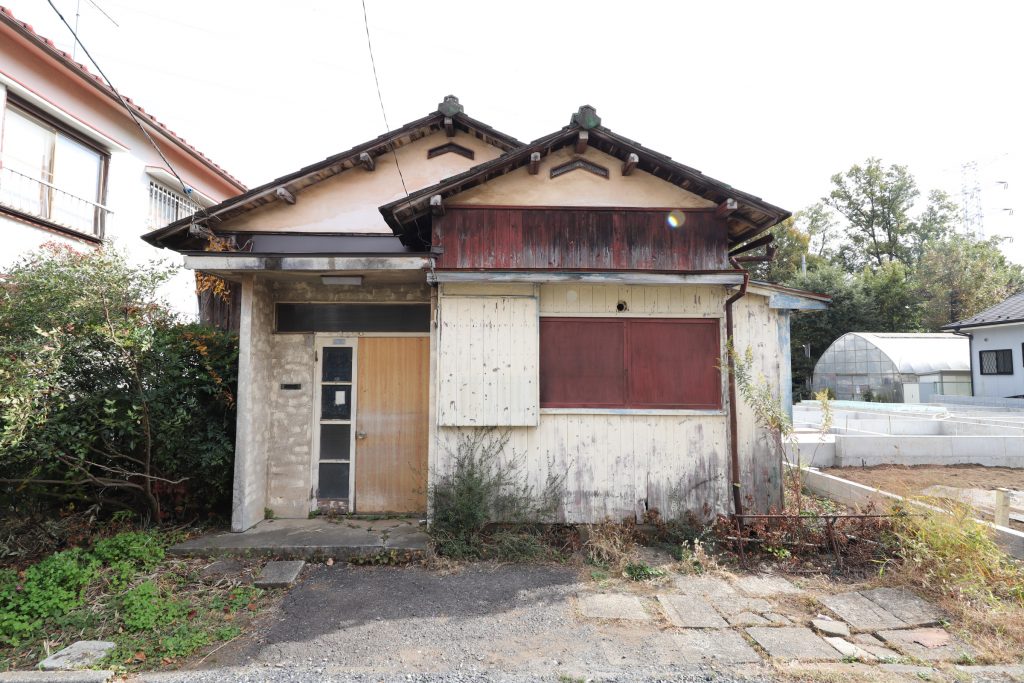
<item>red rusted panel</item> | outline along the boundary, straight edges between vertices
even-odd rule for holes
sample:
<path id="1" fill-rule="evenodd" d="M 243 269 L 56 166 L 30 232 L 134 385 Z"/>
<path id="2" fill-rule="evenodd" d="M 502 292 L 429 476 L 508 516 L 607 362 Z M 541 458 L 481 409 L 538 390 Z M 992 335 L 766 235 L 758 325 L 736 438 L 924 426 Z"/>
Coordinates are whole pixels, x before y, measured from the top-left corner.
<path id="1" fill-rule="evenodd" d="M 621 407 L 626 401 L 626 382 L 623 364 L 625 349 L 625 329 L 620 320 L 541 318 L 540 330 L 540 401 L 542 407 Z"/>
<path id="2" fill-rule="evenodd" d="M 713 409 L 721 407 L 721 375 L 719 356 L 719 323 L 717 319 L 654 320 L 632 319 L 628 326 L 628 386 L 629 402 L 632 407 Z"/>
<path id="3" fill-rule="evenodd" d="M 540 401 L 542 407 L 641 408 L 684 409 L 717 409 L 721 407 L 721 386 L 719 321 L 714 319 L 578 318 L 559 318 L 543 317 L 540 324 Z"/>
<path id="4" fill-rule="evenodd" d="M 433 244 L 443 248 L 437 267 L 443 269 L 542 269 L 614 271 L 618 270 L 671 272 L 676 271 L 707 271 L 727 269 L 727 225 L 710 210 L 685 210 L 685 223 L 677 229 L 668 225 L 668 209 L 628 209 L 540 207 L 477 207 L 447 207 L 445 215 L 433 218 Z"/>

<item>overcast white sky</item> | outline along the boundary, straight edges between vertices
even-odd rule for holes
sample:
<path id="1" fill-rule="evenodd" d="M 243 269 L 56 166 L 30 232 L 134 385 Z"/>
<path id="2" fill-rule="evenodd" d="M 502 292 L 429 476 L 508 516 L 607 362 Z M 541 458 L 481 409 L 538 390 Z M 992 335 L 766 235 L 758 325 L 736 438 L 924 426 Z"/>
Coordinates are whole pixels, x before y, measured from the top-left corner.
<path id="1" fill-rule="evenodd" d="M 561 128 L 581 103 L 593 104 L 608 127 L 730 184 L 795 212 L 829 192 L 831 175 L 871 156 L 910 166 L 923 192 L 940 187 L 960 199 L 962 162 L 977 161 L 987 232 L 1018 238 L 1006 251 L 1024 264 L 1024 54 L 1020 32 L 1024 22 L 1024 2 L 1002 2 L 820 2 L 570 2 L 522 0 L 495 2 L 367 0 L 370 30 L 388 119 L 393 128 L 433 111 L 444 94 L 458 94 L 468 114 L 526 142 Z M 120 25 L 115 28 L 89 0 L 53 0 L 72 23 L 78 7 L 80 37 L 117 87 L 251 187 L 385 132 L 375 90 L 359 1 L 94 0 Z M 73 40 L 44 0 L 0 0 L 68 52 Z"/>

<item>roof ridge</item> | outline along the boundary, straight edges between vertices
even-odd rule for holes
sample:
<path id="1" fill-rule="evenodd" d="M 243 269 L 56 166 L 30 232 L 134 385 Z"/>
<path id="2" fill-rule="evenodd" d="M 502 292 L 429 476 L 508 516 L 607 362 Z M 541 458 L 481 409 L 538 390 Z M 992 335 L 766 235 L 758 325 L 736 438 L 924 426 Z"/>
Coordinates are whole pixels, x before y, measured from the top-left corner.
<path id="1" fill-rule="evenodd" d="M 118 93 L 98 75 L 94 74 L 83 64 L 75 60 L 71 55 L 57 47 L 53 40 L 36 32 L 32 25 L 18 19 L 8 7 L 0 5 L 0 14 L 8 23 L 21 27 L 29 38 L 61 59 L 66 66 L 77 71 L 100 87 L 116 97 Z M 141 115 L 149 123 L 157 128 L 159 132 L 187 149 L 244 192 L 247 188 L 242 182 L 160 121 L 126 96 L 120 95 L 134 112 Z"/>

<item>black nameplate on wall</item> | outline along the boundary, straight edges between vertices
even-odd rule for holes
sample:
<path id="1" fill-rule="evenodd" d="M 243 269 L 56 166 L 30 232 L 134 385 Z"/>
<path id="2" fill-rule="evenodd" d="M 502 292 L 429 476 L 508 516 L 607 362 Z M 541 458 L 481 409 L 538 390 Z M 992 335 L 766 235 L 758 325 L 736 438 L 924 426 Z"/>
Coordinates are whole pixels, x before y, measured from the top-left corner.
<path id="1" fill-rule="evenodd" d="M 305 303 L 277 303 L 276 308 L 276 331 L 282 332 L 429 332 L 430 308 L 428 303 L 397 304 Z"/>

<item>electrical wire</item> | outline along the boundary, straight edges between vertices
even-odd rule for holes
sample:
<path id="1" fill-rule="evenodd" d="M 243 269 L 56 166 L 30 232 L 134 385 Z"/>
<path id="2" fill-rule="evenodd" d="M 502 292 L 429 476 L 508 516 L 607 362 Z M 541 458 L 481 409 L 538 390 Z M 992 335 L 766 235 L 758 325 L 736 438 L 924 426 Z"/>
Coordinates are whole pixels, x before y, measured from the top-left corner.
<path id="1" fill-rule="evenodd" d="M 134 111 L 127 103 L 82 42 L 78 35 L 55 5 L 53 0 L 46 0 L 50 6 L 71 33 L 77 45 L 81 47 L 98 72 L 103 78 L 120 103 L 130 116 L 182 187 L 183 192 L 187 198 L 192 194 L 192 188 L 186 184 L 156 142 L 136 115 Z M 206 210 L 198 202 L 193 202 L 205 216 Z"/>
<path id="2" fill-rule="evenodd" d="M 361 0 L 369 54 L 379 102 L 387 133 L 390 135 L 391 129 L 389 125 L 383 100 L 372 47 L 365 0 Z M 396 165 L 405 194 L 408 198 L 409 193 L 401 170 L 394 143 L 392 141 L 389 145 L 394 156 Z"/>

